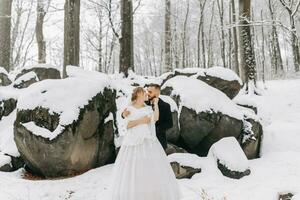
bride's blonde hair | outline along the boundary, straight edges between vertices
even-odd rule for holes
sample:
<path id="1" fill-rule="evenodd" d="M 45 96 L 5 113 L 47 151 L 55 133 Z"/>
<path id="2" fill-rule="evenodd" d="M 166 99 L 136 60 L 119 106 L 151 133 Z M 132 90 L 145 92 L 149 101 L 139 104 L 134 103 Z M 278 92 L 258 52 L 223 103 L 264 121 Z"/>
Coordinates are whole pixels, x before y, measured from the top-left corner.
<path id="1" fill-rule="evenodd" d="M 143 87 L 136 87 L 133 91 L 131 98 L 132 103 L 133 102 L 137 100 L 138 96 L 138 94 L 143 93 L 145 92 Z"/>

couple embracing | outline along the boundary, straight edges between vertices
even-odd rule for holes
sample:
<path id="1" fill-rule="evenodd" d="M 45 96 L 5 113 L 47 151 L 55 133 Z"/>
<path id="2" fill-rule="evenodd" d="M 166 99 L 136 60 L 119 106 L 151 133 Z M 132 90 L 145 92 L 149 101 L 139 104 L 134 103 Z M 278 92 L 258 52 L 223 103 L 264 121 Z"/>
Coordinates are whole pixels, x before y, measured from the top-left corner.
<path id="1" fill-rule="evenodd" d="M 146 90 L 141 87 L 134 88 L 131 99 L 131 104 L 123 111 L 122 116 L 126 121 L 127 127 L 127 131 L 123 141 L 114 165 L 109 194 L 110 200 L 180 200 L 180 193 L 178 184 L 170 164 L 164 151 L 167 147 L 166 130 L 173 126 L 170 106 L 159 98 L 160 92 L 160 86 L 156 84 L 151 84 Z"/>

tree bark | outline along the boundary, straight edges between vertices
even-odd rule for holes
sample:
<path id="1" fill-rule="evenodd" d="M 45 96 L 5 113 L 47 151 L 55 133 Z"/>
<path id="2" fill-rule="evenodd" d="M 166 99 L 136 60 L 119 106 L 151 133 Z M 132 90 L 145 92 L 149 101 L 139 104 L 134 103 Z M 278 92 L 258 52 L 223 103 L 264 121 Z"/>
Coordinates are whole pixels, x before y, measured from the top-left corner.
<path id="1" fill-rule="evenodd" d="M 268 3 L 268 5 L 271 17 L 272 23 L 271 43 L 271 59 L 272 69 L 274 66 L 275 70 L 275 74 L 278 74 L 279 72 L 283 72 L 283 63 L 282 59 L 281 50 L 279 42 L 277 29 L 275 23 L 274 8 L 272 4 L 271 0 L 269 0 Z"/>
<path id="2" fill-rule="evenodd" d="M 133 39 L 133 17 L 132 0 L 121 0 L 121 18 L 122 22 L 121 29 L 121 38 L 119 38 L 120 42 L 120 70 L 119 68 L 120 73 L 124 73 L 125 77 L 129 76 L 128 75 L 128 71 L 130 70 L 134 70 L 134 60 Z"/>
<path id="3" fill-rule="evenodd" d="M 165 0 L 165 53 L 165 63 L 164 72 L 167 72 L 172 71 L 171 51 L 171 1 L 169 0 Z"/>
<path id="4" fill-rule="evenodd" d="M 37 0 L 37 11 L 36 30 L 36 38 L 38 46 L 38 63 L 46 63 L 46 42 L 44 41 L 43 26 L 44 22 L 44 18 L 46 14 L 44 0 Z"/>
<path id="5" fill-rule="evenodd" d="M 79 61 L 80 39 L 80 0 L 66 0 L 65 3 L 65 7 L 64 28 L 64 60 L 63 77 L 67 77 L 66 70 L 66 66 L 71 65 L 75 66 L 79 66 Z"/>
<path id="6" fill-rule="evenodd" d="M 236 25 L 237 25 L 236 22 L 236 13 L 235 4 L 235 0 L 231 0 L 232 14 L 233 28 L 233 37 L 234 53 L 234 71 L 238 74 L 240 74 L 239 57 L 238 40 L 237 28 Z"/>
<path id="7" fill-rule="evenodd" d="M 12 4 L 12 0 L 0 0 L 0 66 L 4 67 L 7 71 L 10 71 L 11 65 L 10 61 L 11 47 L 11 14 Z"/>
<path id="8" fill-rule="evenodd" d="M 254 93 L 255 88 L 256 64 L 254 56 L 254 52 L 252 43 L 251 30 L 249 22 L 250 21 L 251 1 L 252 0 L 241 0 L 239 1 L 240 5 L 240 44 L 241 66 L 241 73 L 241 77 L 244 83 L 246 83 L 246 91 L 249 93 Z"/>
<path id="9" fill-rule="evenodd" d="M 224 7 L 223 0 L 217 0 L 217 4 L 218 8 L 220 21 L 221 31 L 221 36 L 220 45 L 221 49 L 220 47 L 222 61 L 223 65 L 223 67 L 227 67 L 226 64 L 225 47 L 225 39 L 224 22 Z"/>

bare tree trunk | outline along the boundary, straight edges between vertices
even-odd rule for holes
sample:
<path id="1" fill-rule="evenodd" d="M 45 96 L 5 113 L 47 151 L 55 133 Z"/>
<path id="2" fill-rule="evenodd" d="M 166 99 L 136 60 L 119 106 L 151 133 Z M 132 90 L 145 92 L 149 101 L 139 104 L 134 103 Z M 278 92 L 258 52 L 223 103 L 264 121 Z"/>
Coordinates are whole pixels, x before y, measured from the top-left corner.
<path id="1" fill-rule="evenodd" d="M 134 61 L 133 40 L 133 17 L 132 0 L 121 0 L 121 19 L 122 21 L 121 30 L 120 47 L 120 68 L 119 70 L 122 74 L 123 72 L 126 77 L 128 76 L 128 70 L 134 70 Z"/>
<path id="2" fill-rule="evenodd" d="M 262 24 L 261 28 L 262 34 L 262 53 L 261 51 L 262 55 L 262 78 L 264 84 L 265 82 L 265 42 L 264 31 L 264 27 Z M 261 21 L 263 21 L 263 10 L 261 10 Z"/>
<path id="3" fill-rule="evenodd" d="M 232 66 L 232 52 L 233 54 L 232 49 L 232 30 L 230 27 L 228 30 L 228 68 L 233 69 Z M 230 26 L 232 23 L 232 15 L 231 6 L 230 2 L 228 6 L 229 14 L 228 13 L 229 21 Z"/>
<path id="4" fill-rule="evenodd" d="M 63 77 L 67 77 L 66 70 L 66 66 L 68 65 L 79 66 L 79 60 L 80 38 L 80 0 L 66 0 L 65 3 L 65 7 L 64 28 L 64 60 Z"/>
<path id="5" fill-rule="evenodd" d="M 226 63 L 225 50 L 225 39 L 224 22 L 224 7 L 223 0 L 217 0 L 217 4 L 219 13 L 221 29 L 221 38 L 220 42 L 222 63 L 223 63 L 223 67 L 226 67 Z"/>
<path id="6" fill-rule="evenodd" d="M 295 15 L 297 12 L 299 8 L 300 4 L 300 0 L 297 1 L 295 8 L 293 8 L 293 5 L 294 1 L 292 1 L 280 0 L 280 1 L 283 6 L 287 11 L 289 15 L 290 21 L 290 34 L 292 49 L 294 65 L 295 70 L 297 73 L 300 69 L 300 56 L 299 47 L 299 43 L 297 35 L 297 31 L 295 25 Z"/>
<path id="7" fill-rule="evenodd" d="M 254 52 L 252 43 L 251 32 L 250 23 L 249 25 L 250 18 L 251 4 L 251 0 L 241 0 L 239 1 L 240 5 L 240 44 L 241 66 L 242 71 L 241 77 L 244 83 L 246 83 L 246 90 L 249 94 L 253 94 L 255 91 L 255 84 L 256 68 L 256 64 L 254 56 Z"/>
<path id="8" fill-rule="evenodd" d="M 208 62 L 206 66 L 209 68 L 210 67 L 212 67 L 213 63 L 214 65 L 213 60 L 212 45 L 213 42 L 212 39 L 213 41 L 212 36 L 212 28 L 214 16 L 214 13 L 215 1 L 213 1 L 212 9 L 211 13 L 212 13 L 210 21 L 209 32 L 208 36 L 209 34 L 208 50 Z"/>
<path id="9" fill-rule="evenodd" d="M 172 71 L 171 51 L 171 1 L 169 0 L 165 0 L 165 53 L 165 63 L 164 72 L 167 72 Z"/>
<path id="10" fill-rule="evenodd" d="M 10 61 L 11 47 L 11 21 L 12 0 L 0 0 L 0 66 L 4 67 L 7 71 L 10 71 L 11 65 Z"/>
<path id="11" fill-rule="evenodd" d="M 272 4 L 271 0 L 269 0 L 268 3 L 268 5 L 271 17 L 272 22 L 271 45 L 271 57 L 272 69 L 274 66 L 275 70 L 275 74 L 278 74 L 280 70 L 282 73 L 283 71 L 283 63 L 282 59 L 281 50 L 278 37 L 277 29 L 274 21 L 275 19 L 274 12 L 274 8 Z"/>
<path id="12" fill-rule="evenodd" d="M 187 24 L 189 13 L 189 1 L 187 1 L 187 7 L 184 23 L 183 29 L 182 40 L 182 67 L 185 68 L 186 66 L 186 44 L 187 28 Z"/>
<path id="13" fill-rule="evenodd" d="M 99 31 L 98 35 L 99 33 L 98 40 L 98 70 L 99 72 L 103 72 L 103 66 L 102 61 L 103 63 L 102 47 L 102 42 L 103 36 L 102 34 L 103 30 L 102 13 L 102 9 L 100 8 L 97 9 L 97 13 L 99 24 Z"/>
<path id="14" fill-rule="evenodd" d="M 238 40 L 237 29 L 236 24 L 237 26 L 236 21 L 236 13 L 235 4 L 235 0 L 231 0 L 232 14 L 233 28 L 233 36 L 234 52 L 234 71 L 238 74 L 240 74 L 239 63 L 239 57 Z"/>
<path id="15" fill-rule="evenodd" d="M 45 14 L 46 16 L 45 5 L 44 0 L 37 0 L 37 11 L 36 30 L 36 38 L 38 46 L 38 63 L 46 63 L 46 43 L 44 40 L 43 28 L 44 20 Z"/>
<path id="16" fill-rule="evenodd" d="M 206 68 L 206 60 L 205 53 L 206 55 L 205 48 L 205 44 L 204 27 L 204 11 L 205 5 L 207 1 L 205 0 L 204 1 L 200 0 L 199 0 L 200 8 L 200 18 L 198 28 L 197 46 L 197 66 L 200 67 L 201 65 L 201 56 L 202 58 L 202 62 L 203 68 Z M 202 50 L 202 56 L 201 53 L 201 48 Z"/>

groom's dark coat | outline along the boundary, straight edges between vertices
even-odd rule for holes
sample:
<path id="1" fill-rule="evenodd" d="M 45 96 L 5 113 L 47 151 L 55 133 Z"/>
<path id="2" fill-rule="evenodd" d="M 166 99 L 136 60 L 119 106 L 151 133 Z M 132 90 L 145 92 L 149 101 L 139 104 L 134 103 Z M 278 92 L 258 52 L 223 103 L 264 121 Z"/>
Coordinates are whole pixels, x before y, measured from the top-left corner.
<path id="1" fill-rule="evenodd" d="M 171 110 L 170 105 L 159 98 L 158 104 L 159 112 L 159 120 L 157 121 L 155 125 L 156 127 L 156 134 L 159 141 L 165 150 L 167 147 L 167 143 L 166 132 L 168 129 L 173 127 L 173 122 Z M 148 105 L 151 105 L 150 101 L 149 101 L 145 103 Z"/>

